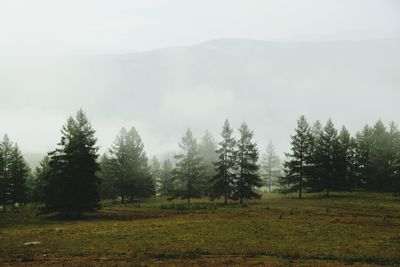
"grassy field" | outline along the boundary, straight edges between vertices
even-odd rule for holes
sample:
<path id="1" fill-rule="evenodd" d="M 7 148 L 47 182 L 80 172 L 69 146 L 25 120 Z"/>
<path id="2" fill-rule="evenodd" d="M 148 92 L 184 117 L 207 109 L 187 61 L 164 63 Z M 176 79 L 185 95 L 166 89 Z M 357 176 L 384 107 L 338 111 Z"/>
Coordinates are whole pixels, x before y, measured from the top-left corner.
<path id="1" fill-rule="evenodd" d="M 5 214 L 0 213 L 0 265 L 94 265 L 182 265 L 201 266 L 208 265 L 315 266 L 338 266 L 350 264 L 362 266 L 389 265 L 400 266 L 400 199 L 387 194 L 347 193 L 336 193 L 330 199 L 317 195 L 306 195 L 305 199 L 300 200 L 290 195 L 266 194 L 262 200 L 252 201 L 243 206 L 232 204 L 226 207 L 219 203 L 212 203 L 207 200 L 198 200 L 190 207 L 183 201 L 169 201 L 157 199 L 150 199 L 134 206 L 105 203 L 101 212 L 87 214 L 81 220 L 69 221 L 61 221 L 49 215 L 39 215 L 35 209 L 31 208 Z M 36 245 L 24 245 L 28 242 L 41 242 Z"/>

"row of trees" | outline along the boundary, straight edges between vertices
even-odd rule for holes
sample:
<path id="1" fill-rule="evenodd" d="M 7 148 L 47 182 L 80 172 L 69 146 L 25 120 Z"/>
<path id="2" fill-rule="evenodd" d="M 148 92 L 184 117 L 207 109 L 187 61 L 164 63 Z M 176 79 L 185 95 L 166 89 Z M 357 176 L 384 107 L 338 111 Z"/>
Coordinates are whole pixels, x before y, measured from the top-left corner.
<path id="1" fill-rule="evenodd" d="M 325 191 L 327 196 L 333 191 L 348 191 L 363 190 L 387 192 L 400 192 L 400 133 L 394 123 L 390 124 L 389 129 L 379 120 L 373 127 L 366 126 L 353 137 L 344 126 L 338 132 L 330 118 L 323 128 L 319 120 L 310 126 L 305 117 L 301 116 L 298 121 L 295 133 L 291 138 L 291 153 L 286 154 L 288 160 L 284 163 L 285 173 L 280 180 L 280 185 L 287 191 L 298 191 L 301 199 L 303 190 L 320 192 Z"/>
<path id="2" fill-rule="evenodd" d="M 248 129 L 247 125 L 244 122 L 239 129 L 239 139 L 235 140 L 233 136 L 233 130 L 230 126 L 228 121 L 226 121 L 221 135 L 222 141 L 217 145 L 211 134 L 207 131 L 198 144 L 197 140 L 189 128 L 179 143 L 180 152 L 174 157 L 175 165 L 172 164 L 170 160 L 167 160 L 161 165 L 156 158 L 152 158 L 151 171 L 159 195 L 170 198 L 174 198 L 178 197 L 187 199 L 188 203 L 193 198 L 206 196 L 212 199 L 223 197 L 226 204 L 228 199 L 239 200 L 242 204 L 244 199 L 259 198 L 260 196 L 254 189 L 263 185 L 259 173 L 259 166 L 258 162 L 259 156 L 258 150 L 256 145 L 252 140 L 254 133 Z"/>
<path id="3" fill-rule="evenodd" d="M 270 190 L 277 185 L 284 191 L 298 191 L 301 198 L 303 191 L 325 191 L 328 196 L 331 191 L 344 190 L 364 190 L 394 192 L 400 192 L 400 133 L 392 122 L 388 130 L 380 120 L 373 127 L 366 126 L 353 137 L 345 127 L 338 131 L 330 119 L 323 128 L 321 123 L 317 122 L 310 126 L 304 116 L 300 117 L 295 133 L 291 138 L 291 153 L 287 153 L 282 175 L 280 159 L 276 154 L 272 144 L 268 145 L 266 152 L 260 160 L 257 145 L 253 140 L 254 134 L 245 123 L 241 124 L 236 139 L 228 121 L 225 121 L 218 145 L 208 131 L 198 143 L 189 128 L 179 144 L 180 152 L 175 156 L 174 161 L 166 160 L 162 164 L 154 157 L 149 164 L 142 140 L 135 128 L 129 130 L 121 129 L 113 145 L 106 154 L 99 158 L 94 129 L 81 109 L 74 117 L 70 117 L 61 130 L 61 139 L 57 148 L 46 156 L 28 179 L 30 171 L 17 146 L 5 136 L 0 145 L 0 203 L 4 209 L 31 201 L 44 203 L 48 211 L 58 211 L 67 216 L 78 215 L 84 211 L 96 209 L 100 199 L 118 199 L 123 202 L 156 195 L 171 198 L 185 198 L 190 202 L 191 198 L 206 196 L 213 200 L 222 197 L 225 203 L 230 199 L 243 203 L 244 199 L 260 198 L 258 188 L 264 186 Z"/>

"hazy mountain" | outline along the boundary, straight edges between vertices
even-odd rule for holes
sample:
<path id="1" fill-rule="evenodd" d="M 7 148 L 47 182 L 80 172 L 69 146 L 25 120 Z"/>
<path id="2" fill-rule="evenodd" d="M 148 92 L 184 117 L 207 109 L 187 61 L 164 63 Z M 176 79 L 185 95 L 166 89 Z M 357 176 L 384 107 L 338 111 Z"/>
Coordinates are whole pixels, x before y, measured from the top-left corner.
<path id="1" fill-rule="evenodd" d="M 0 84 L 5 89 L 7 97 L 0 100 L 4 116 L 4 110 L 22 107 L 29 113 L 36 112 L 39 125 L 31 137 L 35 146 L 28 146 L 31 150 L 49 143 L 56 144 L 58 137 L 58 131 L 66 116 L 80 107 L 86 110 L 98 132 L 99 140 L 103 148 L 108 147 L 121 126 L 136 126 L 143 137 L 146 147 L 150 152 L 159 154 L 175 149 L 180 137 L 187 127 L 191 127 L 198 136 L 208 129 L 217 136 L 225 118 L 230 118 L 236 129 L 241 121 L 246 121 L 256 132 L 256 137 L 264 147 L 270 138 L 282 153 L 288 146 L 288 139 L 299 115 L 304 114 L 312 120 L 319 119 L 324 121 L 330 116 L 338 124 L 347 124 L 351 130 L 360 129 L 365 122 L 373 123 L 378 119 L 399 121 L 400 77 L 400 39 L 383 40 L 313 42 L 271 42 L 247 40 L 215 40 L 191 46 L 167 48 L 132 54 L 100 55 L 46 61 L 52 64 L 35 61 L 22 69 L 16 65 L 4 69 Z M 22 129 L 17 141 L 25 148 Z M 12 128 L 12 123 L 9 118 L 7 127 Z"/>

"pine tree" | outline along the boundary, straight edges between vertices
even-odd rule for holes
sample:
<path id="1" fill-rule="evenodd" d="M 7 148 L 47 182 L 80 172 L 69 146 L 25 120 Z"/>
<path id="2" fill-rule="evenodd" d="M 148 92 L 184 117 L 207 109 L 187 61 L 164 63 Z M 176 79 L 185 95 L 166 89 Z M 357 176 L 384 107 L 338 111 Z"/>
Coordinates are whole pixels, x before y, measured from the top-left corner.
<path id="1" fill-rule="evenodd" d="M 357 133 L 355 137 L 354 152 L 355 156 L 354 157 L 354 164 L 353 166 L 355 171 L 357 184 L 358 184 L 358 188 L 365 188 L 369 187 L 369 183 L 371 170 L 372 167 L 370 157 L 371 159 L 372 145 L 372 130 L 367 124 L 362 130 L 362 131 Z"/>
<path id="2" fill-rule="evenodd" d="M 133 126 L 128 132 L 125 128 L 121 129 L 114 142 L 114 144 L 110 150 L 110 157 L 104 160 L 105 169 L 101 172 L 100 176 L 105 180 L 112 184 L 115 192 L 112 194 L 120 197 L 123 204 L 128 197 L 133 202 L 135 197 L 147 197 L 155 195 L 155 182 L 152 176 L 151 171 L 141 138 L 136 130 Z"/>
<path id="3" fill-rule="evenodd" d="M 310 130 L 310 137 L 311 135 L 310 144 L 310 149 L 309 154 L 306 159 L 307 171 L 307 175 L 305 180 L 305 186 L 309 188 L 309 190 L 314 192 L 318 192 L 322 191 L 322 184 L 321 180 L 322 172 L 322 168 L 320 160 L 321 156 L 321 152 L 319 148 L 319 144 L 323 133 L 322 125 L 321 125 L 320 121 L 316 121 L 313 125 Z"/>
<path id="4" fill-rule="evenodd" d="M 351 170 L 352 160 L 351 142 L 352 142 L 350 133 L 344 125 L 339 134 L 338 138 L 339 144 L 338 167 L 338 188 L 336 189 L 343 190 L 351 190 L 352 178 Z"/>
<path id="5" fill-rule="evenodd" d="M 156 156 L 153 156 L 151 163 L 151 173 L 152 179 L 156 189 L 155 192 L 155 194 L 159 192 L 160 190 L 160 184 L 162 172 L 160 163 L 157 158 Z"/>
<path id="6" fill-rule="evenodd" d="M 392 192 L 396 195 L 400 195 L 400 133 L 397 127 L 394 123 L 391 123 L 390 128 L 390 134 L 392 147 L 391 151 L 392 155 L 392 158 L 390 164 L 391 180 Z"/>
<path id="7" fill-rule="evenodd" d="M 62 135 L 61 140 L 57 149 L 49 153 L 50 159 L 49 165 L 51 169 L 48 181 L 45 188 L 45 202 L 47 209 L 61 212 L 65 216 L 79 216 L 84 211 L 89 211 L 97 208 L 99 199 L 99 178 L 95 175 L 99 169 L 98 158 L 95 133 L 83 111 L 79 109 L 75 118 L 71 117 L 67 121 L 61 130 Z"/>
<path id="8" fill-rule="evenodd" d="M 230 126 L 229 121 L 225 120 L 222 132 L 221 134 L 222 140 L 219 144 L 219 148 L 216 152 L 218 156 L 218 159 L 215 163 L 215 170 L 216 174 L 212 177 L 211 182 L 211 198 L 213 199 L 218 197 L 223 196 L 225 205 L 228 203 L 228 198 L 232 198 L 232 188 L 235 176 L 234 170 L 235 164 L 235 155 L 234 151 L 235 145 L 235 141 L 232 136 L 233 130 Z"/>
<path id="9" fill-rule="evenodd" d="M 14 144 L 11 155 L 10 160 L 11 164 L 10 171 L 11 176 L 10 183 L 11 181 L 10 190 L 10 201 L 13 209 L 16 203 L 21 204 L 27 204 L 27 197 L 28 189 L 26 184 L 28 176 L 29 176 L 30 170 L 28 165 L 24 159 L 19 149 L 17 144 Z"/>
<path id="10" fill-rule="evenodd" d="M 268 191 L 271 192 L 271 187 L 277 184 L 277 181 L 279 177 L 281 177 L 282 170 L 282 166 L 281 161 L 278 155 L 276 154 L 274 146 L 271 141 L 270 141 L 266 149 L 266 153 L 262 156 L 261 167 L 261 175 L 263 179 L 263 184 L 268 187 Z"/>
<path id="11" fill-rule="evenodd" d="M 337 131 L 334 126 L 333 122 L 329 119 L 322 133 L 319 143 L 318 147 L 319 151 L 322 174 L 322 185 L 324 190 L 326 190 L 326 195 L 329 196 L 331 190 L 338 188 L 339 164 L 339 159 L 340 145 Z"/>
<path id="12" fill-rule="evenodd" d="M 163 162 L 162 166 L 160 184 L 160 195 L 164 197 L 172 197 L 175 191 L 175 188 L 172 177 L 172 171 L 173 167 L 171 161 L 168 159 Z"/>
<path id="13" fill-rule="evenodd" d="M 390 172 L 391 148 L 390 137 L 383 122 L 380 119 L 375 125 L 372 130 L 371 139 L 371 152 L 369 160 L 371 168 L 369 173 L 368 178 L 369 189 L 375 191 L 384 191 L 389 192 L 391 191 Z"/>
<path id="14" fill-rule="evenodd" d="M 189 204 L 192 197 L 200 197 L 202 192 L 201 177 L 203 174 L 202 158 L 199 156 L 199 152 L 197 142 L 192 133 L 190 129 L 188 129 L 184 137 L 183 136 L 179 145 L 181 152 L 175 156 L 177 162 L 175 167 L 173 171 L 175 179 L 179 181 L 179 187 L 177 195 L 187 199 Z"/>
<path id="15" fill-rule="evenodd" d="M 215 163 L 218 159 L 218 156 L 216 152 L 217 148 L 214 138 L 209 131 L 206 131 L 200 142 L 198 147 L 199 149 L 199 156 L 201 156 L 203 169 L 200 184 L 201 182 L 201 187 L 202 195 L 207 196 L 205 195 L 211 196 L 211 193 L 209 192 L 210 186 L 210 182 L 216 174 L 215 167 Z"/>
<path id="16" fill-rule="evenodd" d="M 5 135 L 0 145 L 0 168 L 1 166 L 0 173 L 0 196 L 1 204 L 3 208 L 3 212 L 6 212 L 7 206 L 11 204 L 12 184 L 11 164 L 11 160 L 13 152 L 13 143 L 9 139 L 7 135 Z"/>
<path id="17" fill-rule="evenodd" d="M 284 166 L 285 175 L 281 179 L 281 185 L 285 187 L 287 191 L 299 191 L 299 198 L 302 198 L 302 193 L 304 189 L 305 178 L 309 175 L 309 167 L 307 163 L 309 159 L 312 152 L 312 138 L 309 125 L 305 117 L 301 116 L 297 122 L 297 128 L 295 129 L 295 133 L 291 138 L 291 153 L 286 153 L 287 161 L 285 161 Z"/>
<path id="18" fill-rule="evenodd" d="M 256 188 L 262 186 L 262 181 L 258 174 L 259 168 L 258 162 L 259 156 L 257 145 L 252 140 L 254 134 L 248 127 L 246 123 L 242 123 L 239 129 L 240 136 L 236 144 L 236 161 L 237 171 L 234 183 L 234 190 L 233 194 L 235 199 L 239 199 L 241 204 L 243 204 L 243 200 L 246 199 L 260 198 L 261 196 L 253 190 Z"/>

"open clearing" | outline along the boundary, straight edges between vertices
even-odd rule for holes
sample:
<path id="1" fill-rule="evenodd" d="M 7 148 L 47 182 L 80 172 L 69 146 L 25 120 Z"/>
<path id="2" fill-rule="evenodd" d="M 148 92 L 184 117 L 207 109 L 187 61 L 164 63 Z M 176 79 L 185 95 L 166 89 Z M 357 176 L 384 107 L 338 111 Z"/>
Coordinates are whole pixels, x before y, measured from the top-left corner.
<path id="1" fill-rule="evenodd" d="M 160 199 L 148 199 L 139 204 L 131 204 L 125 205 L 105 203 L 103 209 L 97 213 L 87 214 L 80 220 L 63 221 L 52 216 L 38 214 L 35 208 L 27 208 L 10 213 L 0 213 L 0 265 L 114 265 L 193 265 L 262 265 L 273 266 L 277 265 L 298 266 L 337 266 L 352 264 L 362 266 L 389 265 L 400 265 L 400 199 L 388 194 L 348 193 L 337 193 L 328 199 L 318 194 L 309 194 L 302 200 L 296 199 L 294 195 L 265 194 L 262 200 L 251 201 L 246 205 L 231 204 L 225 208 L 220 202 L 211 202 L 205 199 L 197 200 L 189 207 L 184 200 L 169 201 Z M 27 242 L 40 242 L 32 244 Z"/>

